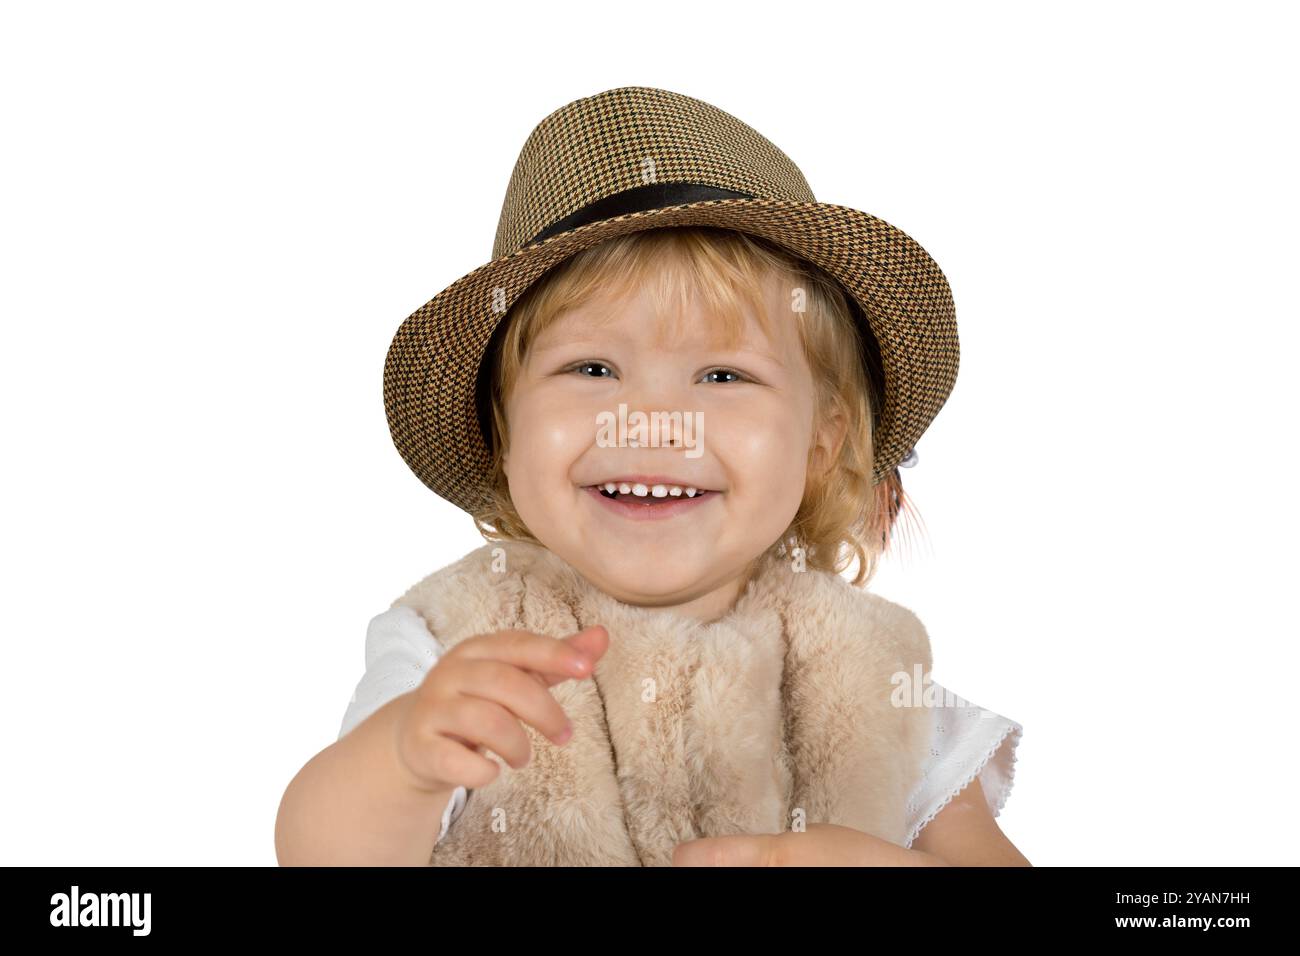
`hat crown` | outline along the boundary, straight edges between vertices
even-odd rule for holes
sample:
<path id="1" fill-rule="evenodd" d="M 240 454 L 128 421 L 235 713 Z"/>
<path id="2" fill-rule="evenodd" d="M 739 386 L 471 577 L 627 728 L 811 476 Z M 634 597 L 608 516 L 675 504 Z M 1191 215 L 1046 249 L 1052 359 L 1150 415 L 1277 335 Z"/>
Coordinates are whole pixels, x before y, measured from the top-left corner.
<path id="1" fill-rule="evenodd" d="M 569 103 L 544 118 L 528 136 L 510 178 L 493 247 L 493 259 L 513 254 L 544 231 L 592 204 L 652 184 L 690 184 L 734 191 L 755 197 L 802 202 L 817 201 L 801 171 L 788 156 L 765 137 L 735 117 L 699 99 L 660 89 L 634 86 L 613 89 Z"/>

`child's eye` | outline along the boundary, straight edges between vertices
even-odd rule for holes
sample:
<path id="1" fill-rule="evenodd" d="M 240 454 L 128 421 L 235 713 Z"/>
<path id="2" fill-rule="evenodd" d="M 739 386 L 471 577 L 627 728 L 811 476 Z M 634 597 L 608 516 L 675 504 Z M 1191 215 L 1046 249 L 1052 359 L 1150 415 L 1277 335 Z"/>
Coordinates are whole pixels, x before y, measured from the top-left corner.
<path id="1" fill-rule="evenodd" d="M 715 374 L 723 374 L 736 376 L 736 380 L 744 380 L 746 376 L 734 370 L 726 368 L 714 368 L 705 373 L 705 377 Z"/>
<path id="2" fill-rule="evenodd" d="M 595 368 L 608 370 L 608 366 L 600 362 L 592 361 L 584 361 L 569 367 L 566 371 L 580 371 L 584 372 L 588 369 Z M 606 377 L 598 375 L 596 377 Z"/>

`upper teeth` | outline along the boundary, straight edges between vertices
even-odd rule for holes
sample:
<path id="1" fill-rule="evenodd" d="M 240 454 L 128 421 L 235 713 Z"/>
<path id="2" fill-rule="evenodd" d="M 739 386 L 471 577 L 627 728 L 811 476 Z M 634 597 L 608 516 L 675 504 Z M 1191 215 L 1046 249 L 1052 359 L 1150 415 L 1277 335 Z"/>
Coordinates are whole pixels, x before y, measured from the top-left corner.
<path id="1" fill-rule="evenodd" d="M 688 497 L 694 497 L 697 493 L 697 488 L 690 486 L 656 484 L 648 486 L 641 483 L 621 483 L 607 482 L 602 487 L 609 493 L 631 494 L 642 497 L 651 496 L 655 497 L 680 496 L 684 491 Z"/>

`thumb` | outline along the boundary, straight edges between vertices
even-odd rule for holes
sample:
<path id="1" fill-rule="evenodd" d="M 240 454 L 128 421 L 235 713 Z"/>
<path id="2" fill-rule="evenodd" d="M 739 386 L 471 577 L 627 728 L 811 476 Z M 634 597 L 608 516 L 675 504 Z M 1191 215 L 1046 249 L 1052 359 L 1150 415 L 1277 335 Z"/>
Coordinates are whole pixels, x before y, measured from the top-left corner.
<path id="1" fill-rule="evenodd" d="M 591 664 L 594 672 L 595 665 L 608 649 L 609 643 L 608 631 L 602 625 L 594 625 L 562 639 L 585 657 Z"/>
<path id="2" fill-rule="evenodd" d="M 608 633 L 603 626 L 596 625 L 559 639 L 586 659 L 590 666 L 588 671 L 582 676 L 566 672 L 543 672 L 532 670 L 527 671 L 548 688 L 569 680 L 581 680 L 591 676 L 594 672 L 596 663 L 608 648 Z"/>

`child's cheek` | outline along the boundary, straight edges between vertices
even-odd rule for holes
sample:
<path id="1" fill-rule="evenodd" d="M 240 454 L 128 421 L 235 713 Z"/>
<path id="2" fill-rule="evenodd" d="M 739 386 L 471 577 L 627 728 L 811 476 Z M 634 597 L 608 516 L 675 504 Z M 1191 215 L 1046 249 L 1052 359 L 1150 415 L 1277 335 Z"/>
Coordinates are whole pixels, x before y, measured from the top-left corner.
<path id="1" fill-rule="evenodd" d="M 585 407 L 589 403 L 563 399 L 544 401 L 540 397 L 536 401 L 519 403 L 512 412 L 510 452 L 507 471 L 513 485 L 517 477 L 536 488 L 552 493 L 573 484 L 571 474 L 573 466 L 592 444 L 595 433 L 595 411 Z"/>
<path id="2" fill-rule="evenodd" d="M 805 422 L 803 411 L 786 403 L 755 400 L 749 407 L 728 409 L 707 419 L 705 448 L 717 456 L 739 494 L 737 498 L 764 503 L 764 507 L 783 512 L 796 509 L 802 496 L 806 474 L 805 463 L 811 440 L 811 421 Z"/>

